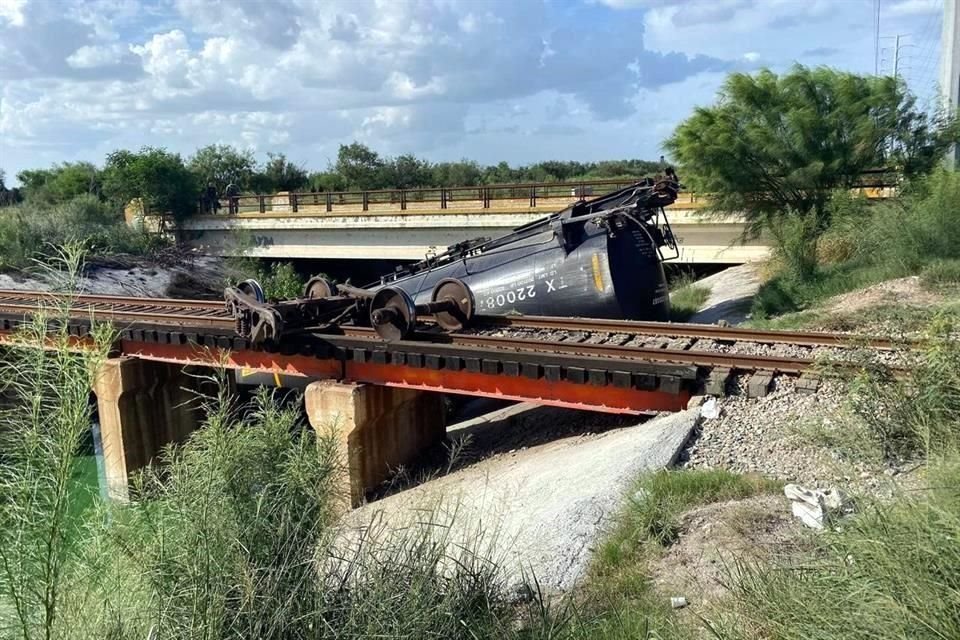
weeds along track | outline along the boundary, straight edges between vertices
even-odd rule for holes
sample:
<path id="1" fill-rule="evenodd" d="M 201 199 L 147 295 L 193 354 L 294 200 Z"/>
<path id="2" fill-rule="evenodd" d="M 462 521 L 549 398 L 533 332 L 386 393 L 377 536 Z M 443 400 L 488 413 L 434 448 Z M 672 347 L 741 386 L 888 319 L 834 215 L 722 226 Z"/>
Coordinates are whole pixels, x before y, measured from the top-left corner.
<path id="1" fill-rule="evenodd" d="M 318 328 L 286 336 L 280 345 L 262 345 L 265 351 L 297 352 L 297 343 L 321 340 L 348 350 L 363 345 L 372 352 L 410 351 L 414 349 L 425 354 L 436 353 L 439 357 L 482 358 L 484 353 L 495 353 L 507 358 L 511 354 L 525 354 L 547 367 L 552 360 L 584 359 L 589 362 L 640 363 L 700 368 L 701 378 L 704 370 L 727 369 L 736 372 L 764 372 L 793 375 L 817 371 L 830 366 L 848 368 L 870 364 L 899 369 L 909 363 L 909 349 L 888 340 L 848 334 L 758 330 L 708 325 L 524 316 L 478 316 L 470 330 L 446 334 L 428 323 L 410 340 L 384 344 L 371 328 L 348 325 Z M 92 295 L 68 296 L 44 292 L 0 290 L 0 321 L 4 330 L 15 328 L 19 322 L 44 310 L 49 313 L 66 312 L 71 322 L 80 324 L 101 321 L 112 322 L 129 339 L 170 340 L 160 335 L 166 331 L 184 335 L 187 342 L 237 349 L 258 348 L 235 336 L 235 323 L 222 302 Z M 313 355 L 323 355 L 313 348 Z"/>

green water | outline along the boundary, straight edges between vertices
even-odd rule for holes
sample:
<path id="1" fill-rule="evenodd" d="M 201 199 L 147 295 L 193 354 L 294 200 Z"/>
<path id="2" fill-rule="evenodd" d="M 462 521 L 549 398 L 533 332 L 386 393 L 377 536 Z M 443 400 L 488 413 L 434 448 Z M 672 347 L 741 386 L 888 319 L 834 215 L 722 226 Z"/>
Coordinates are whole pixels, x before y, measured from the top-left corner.
<path id="1" fill-rule="evenodd" d="M 97 468 L 95 455 L 89 454 L 76 456 L 70 484 L 68 517 L 71 528 L 77 529 L 82 528 L 95 513 L 94 506 L 100 499 Z"/>

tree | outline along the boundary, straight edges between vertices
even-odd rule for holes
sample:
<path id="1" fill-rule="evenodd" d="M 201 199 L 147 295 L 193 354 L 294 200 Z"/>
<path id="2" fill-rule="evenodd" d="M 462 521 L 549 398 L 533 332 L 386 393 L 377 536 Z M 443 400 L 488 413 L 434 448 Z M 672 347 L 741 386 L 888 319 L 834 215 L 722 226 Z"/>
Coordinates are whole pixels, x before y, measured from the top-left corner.
<path id="1" fill-rule="evenodd" d="M 78 162 L 55 165 L 48 169 L 23 170 L 16 175 L 26 196 L 31 201 L 55 204 L 67 202 L 80 195 L 100 195 L 102 178 L 100 170 L 90 162 Z"/>
<path id="2" fill-rule="evenodd" d="M 380 187 L 403 189 L 431 186 L 433 177 L 430 163 L 411 154 L 404 154 L 390 161 L 383 170 L 387 178 Z"/>
<path id="3" fill-rule="evenodd" d="M 312 173 L 308 179 L 311 190 L 322 192 L 339 191 L 344 191 L 349 187 L 341 175 L 335 171 L 329 171 Z"/>
<path id="4" fill-rule="evenodd" d="M 482 171 L 477 162 L 464 159 L 458 162 L 451 162 L 434 164 L 432 184 L 435 186 L 452 187 L 461 186 L 474 186 L 480 184 L 482 176 Z"/>
<path id="5" fill-rule="evenodd" d="M 268 153 L 268 160 L 262 170 L 253 175 L 252 181 L 254 189 L 260 193 L 283 191 L 300 191 L 308 186 L 308 176 L 306 170 L 288 160 L 284 154 Z"/>
<path id="6" fill-rule="evenodd" d="M 256 168 L 256 162 L 251 150 L 239 150 L 230 145 L 219 145 L 213 144 L 198 149 L 189 162 L 188 167 L 193 174 L 197 184 L 203 186 L 211 183 L 221 195 L 230 183 L 234 183 L 242 190 L 249 190 L 251 186 L 251 180 Z"/>
<path id="7" fill-rule="evenodd" d="M 385 164 L 378 154 L 365 145 L 356 142 L 346 145 L 340 145 L 335 169 L 344 179 L 349 186 L 349 188 L 363 190 L 375 189 L 388 186 L 383 179 Z"/>
<path id="8" fill-rule="evenodd" d="M 949 144 L 958 138 L 955 121 L 933 118 L 915 108 L 915 100 L 897 79 L 858 75 L 825 68 L 811 69 L 798 65 L 782 77 L 766 69 L 755 76 L 738 72 L 728 77 L 714 106 L 698 108 L 664 143 L 697 189 L 710 193 L 713 211 L 744 213 L 750 233 L 768 229 L 782 248 L 793 247 L 797 252 L 793 266 L 807 276 L 816 263 L 813 259 L 816 240 L 830 224 L 830 192 L 854 187 L 867 169 L 894 168 L 907 178 L 931 171 Z"/>
<path id="9" fill-rule="evenodd" d="M 181 220 L 197 210 L 199 186 L 179 154 L 171 153 L 162 148 L 144 147 L 137 153 L 126 150 L 119 150 L 108 154 L 103 173 L 103 194 L 118 204 L 125 205 L 134 198 L 141 198 L 145 213 L 168 213 Z"/>
<path id="10" fill-rule="evenodd" d="M 486 184 L 502 184 L 513 183 L 517 176 L 517 172 L 508 165 L 507 161 L 502 161 L 495 165 L 491 165 L 485 168 L 483 174 L 483 182 Z"/>

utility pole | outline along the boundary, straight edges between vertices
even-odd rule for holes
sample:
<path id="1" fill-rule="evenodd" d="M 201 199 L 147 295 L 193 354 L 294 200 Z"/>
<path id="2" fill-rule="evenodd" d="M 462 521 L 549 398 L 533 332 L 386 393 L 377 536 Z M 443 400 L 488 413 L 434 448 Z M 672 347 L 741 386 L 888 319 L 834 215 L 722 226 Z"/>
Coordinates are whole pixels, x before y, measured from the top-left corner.
<path id="1" fill-rule="evenodd" d="M 879 76 L 880 54 L 880 0 L 874 0 L 874 35 L 875 57 L 875 68 L 874 75 Z"/>
<path id="2" fill-rule="evenodd" d="M 893 75 L 894 79 L 898 78 L 899 67 L 900 53 L 900 42 L 902 36 L 899 34 L 895 36 L 894 56 L 893 69 Z"/>
<path id="3" fill-rule="evenodd" d="M 960 101 L 960 6 L 960 0 L 944 0 L 943 23 L 941 43 L 940 82 L 943 109 L 950 115 L 956 115 Z M 954 169 L 960 162 L 960 149 L 955 145 L 947 152 L 946 163 L 950 169 Z"/>
<path id="4" fill-rule="evenodd" d="M 903 42 L 910 34 L 898 34 L 894 36 L 884 36 L 879 39 L 894 39 L 894 45 L 892 48 L 892 71 L 891 76 L 895 79 L 899 77 L 901 65 L 902 50 L 916 46 Z M 882 48 L 881 52 L 890 52 L 891 48 Z M 885 59 L 881 59 L 881 67 L 884 67 Z"/>

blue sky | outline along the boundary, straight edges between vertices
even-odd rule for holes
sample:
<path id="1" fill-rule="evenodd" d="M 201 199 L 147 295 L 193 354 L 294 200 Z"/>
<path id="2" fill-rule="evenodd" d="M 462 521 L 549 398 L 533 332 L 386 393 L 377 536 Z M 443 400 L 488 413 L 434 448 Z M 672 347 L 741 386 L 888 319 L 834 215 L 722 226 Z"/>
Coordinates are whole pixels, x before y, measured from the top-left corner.
<path id="1" fill-rule="evenodd" d="M 711 103 L 725 75 L 734 70 L 785 69 L 795 62 L 872 73 L 874 68 L 873 0 L 326 0 L 0 0 L 0 164 L 10 179 L 21 169 L 80 159 L 101 163 L 109 150 L 159 145 L 187 155 L 200 146 L 216 142 L 251 148 L 260 156 L 275 150 L 312 169 L 322 169 L 335 157 L 338 144 L 356 139 L 387 155 L 411 152 L 437 161 L 468 157 L 484 163 L 659 156 L 661 142 L 695 105 Z M 937 76 L 942 0 L 881 0 L 881 45 L 890 49 L 893 35 L 906 34 L 901 51 L 901 72 L 923 102 L 932 100 Z M 892 51 L 883 52 L 882 68 L 890 72 Z"/>

